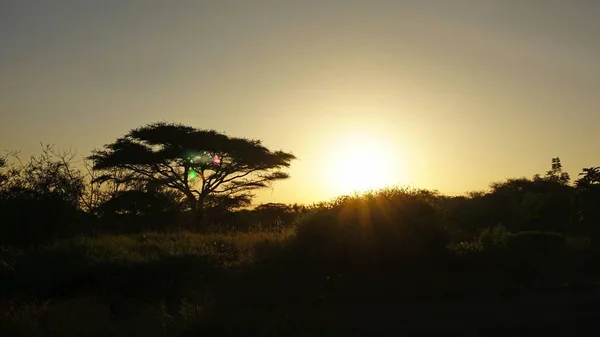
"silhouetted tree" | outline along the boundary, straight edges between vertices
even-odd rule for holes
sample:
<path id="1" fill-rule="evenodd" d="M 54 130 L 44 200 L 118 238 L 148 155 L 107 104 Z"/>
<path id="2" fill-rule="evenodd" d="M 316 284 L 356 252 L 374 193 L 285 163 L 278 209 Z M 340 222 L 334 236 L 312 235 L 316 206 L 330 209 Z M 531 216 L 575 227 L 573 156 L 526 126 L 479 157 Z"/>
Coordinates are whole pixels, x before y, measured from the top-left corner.
<path id="1" fill-rule="evenodd" d="M 230 228 L 234 226 L 237 228 L 239 224 L 233 219 L 235 218 L 234 213 L 239 210 L 243 209 L 251 204 L 253 195 L 249 193 L 241 193 L 236 195 L 220 195 L 216 194 L 210 195 L 206 198 L 204 208 L 204 218 L 209 222 Z"/>
<path id="2" fill-rule="evenodd" d="M 583 189 L 597 187 L 600 183 L 600 167 L 593 167 L 589 168 L 584 168 L 580 174 L 581 178 L 576 181 L 576 186 Z"/>
<path id="3" fill-rule="evenodd" d="M 235 195 L 209 195 L 205 201 L 205 208 L 210 209 L 217 212 L 228 211 L 233 211 L 250 205 L 252 200 L 252 195 L 248 193 L 242 193 Z"/>
<path id="4" fill-rule="evenodd" d="M 18 165 L 10 167 L 7 174 L 5 174 L 5 183 L 7 191 L 27 190 L 42 195 L 56 195 L 77 209 L 83 186 L 83 182 L 78 170 L 74 169 L 72 163 L 76 155 L 74 152 L 68 151 L 59 152 L 55 151 L 52 145 L 42 145 L 42 153 L 38 156 L 31 156 L 29 163 L 23 164 L 20 159 L 17 152 L 11 154 L 18 161 Z"/>
<path id="5" fill-rule="evenodd" d="M 525 230 L 551 230 L 563 232 L 568 229 L 571 222 L 573 189 L 569 184 L 570 176 L 562 170 L 561 160 L 557 157 L 552 159 L 551 168 L 543 177 L 537 174 L 532 179 L 522 178 L 515 178 L 490 184 L 491 193 L 486 196 L 489 202 L 487 211 L 483 215 L 484 219 L 505 225 L 509 229 L 514 231 Z"/>
<path id="6" fill-rule="evenodd" d="M 113 197 L 102 204 L 100 208 L 104 214 L 127 214 L 143 216 L 156 216 L 170 211 L 179 209 L 181 196 L 178 191 L 160 189 L 148 190 L 130 189 L 121 191 Z"/>
<path id="7" fill-rule="evenodd" d="M 71 234 L 77 213 L 84 183 L 77 171 L 73 168 L 71 163 L 76 154 L 69 152 L 58 153 L 49 145 L 44 145 L 41 155 L 32 157 L 28 163 L 21 163 L 17 153 L 13 153 L 16 162 L 5 169 L 3 173 L 3 182 L 0 186 L 0 213 L 2 217 L 0 224 L 0 240 L 7 243 L 34 244 L 62 235 Z M 2 165 L 7 166 L 5 160 Z"/>
<path id="8" fill-rule="evenodd" d="M 231 197 L 242 194 L 247 194 L 252 190 L 268 186 L 271 182 L 288 178 L 288 174 L 279 170 L 288 166 L 295 156 L 282 151 L 270 151 L 257 140 L 230 137 L 212 130 L 202 130 L 188 126 L 161 122 L 134 129 L 112 143 L 104 146 L 102 150 L 95 150 L 89 158 L 94 162 L 94 169 L 103 170 L 122 169 L 127 173 L 124 179 L 128 181 L 141 181 L 158 183 L 166 187 L 177 190 L 184 194 L 191 209 L 201 213 L 207 202 L 207 198 L 212 195 L 227 196 Z M 111 177 L 111 172 L 103 177 Z"/>
<path id="9" fill-rule="evenodd" d="M 116 180 L 106 180 L 98 179 L 100 176 L 100 172 L 93 169 L 93 165 L 90 160 L 83 160 L 82 166 L 84 170 L 81 175 L 84 182 L 84 186 L 81 197 L 80 206 L 82 210 L 90 215 L 99 216 L 101 206 L 106 202 L 117 195 L 120 190 L 119 188 L 121 185 Z"/>
<path id="10" fill-rule="evenodd" d="M 591 167 L 589 168 L 584 168 L 579 175 L 581 177 L 576 181 L 577 199 L 576 197 L 577 209 L 577 219 L 583 230 L 589 235 L 594 246 L 599 246 L 600 236 L 600 167 Z"/>
<path id="11" fill-rule="evenodd" d="M 296 207 L 288 205 L 281 203 L 265 203 L 258 206 L 254 208 L 253 212 L 256 217 L 262 224 L 267 226 L 271 226 L 275 224 L 283 226 L 284 225 L 288 225 L 292 223 L 293 219 L 295 219 L 297 215 L 296 210 L 299 210 L 299 206 L 295 205 Z"/>
<path id="12" fill-rule="evenodd" d="M 561 176 L 552 176 L 554 177 L 529 180 L 528 178 L 510 179 L 504 182 L 491 184 L 492 192 L 490 196 L 495 212 L 498 216 L 497 220 L 511 230 L 517 231 L 522 230 L 550 230 L 563 232 L 569 228 L 573 192 L 573 188 L 565 183 L 565 179 L 554 179 Z"/>
<path id="13" fill-rule="evenodd" d="M 5 157 L 0 157 L 0 188 L 7 182 L 8 178 L 7 174 L 3 171 L 6 167 L 7 163 Z"/>
<path id="14" fill-rule="evenodd" d="M 559 157 L 555 157 L 557 158 L 552 158 L 551 166 L 551 170 L 547 171 L 545 178 L 545 179 L 555 181 L 564 184 L 568 184 L 570 180 L 570 177 L 568 173 L 562 171 L 562 165 Z"/>

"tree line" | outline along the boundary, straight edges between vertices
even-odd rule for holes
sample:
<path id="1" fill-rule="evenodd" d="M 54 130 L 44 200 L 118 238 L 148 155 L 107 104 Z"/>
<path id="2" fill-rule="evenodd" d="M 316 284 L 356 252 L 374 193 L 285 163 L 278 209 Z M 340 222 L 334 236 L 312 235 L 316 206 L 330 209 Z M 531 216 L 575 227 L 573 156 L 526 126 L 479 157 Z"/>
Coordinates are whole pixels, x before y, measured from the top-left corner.
<path id="1" fill-rule="evenodd" d="M 129 219 L 162 223 L 174 220 L 197 226 L 214 221 L 230 212 L 250 205 L 257 189 L 268 187 L 271 183 L 290 177 L 282 169 L 289 167 L 295 156 L 289 152 L 268 150 L 259 140 L 233 137 L 211 130 L 203 130 L 179 124 L 160 122 L 133 129 L 115 141 L 95 150 L 81 161 L 76 161 L 76 153 L 69 151 L 56 151 L 51 145 L 43 145 L 41 154 L 24 163 L 15 151 L 0 158 L 0 214 L 4 219 L 2 227 L 3 241 L 38 241 L 44 238 L 53 238 L 83 228 L 82 223 L 90 224 L 104 221 L 120 226 Z"/>
<path id="2" fill-rule="evenodd" d="M 41 154 L 23 163 L 14 152 L 0 158 L 0 214 L 2 221 L 0 232 L 3 243 L 36 243 L 75 233 L 109 230 L 116 231 L 182 226 L 201 229 L 216 225 L 245 228 L 257 223 L 267 226 L 291 224 L 296 216 L 319 206 L 268 204 L 249 211 L 256 190 L 267 187 L 273 182 L 289 178 L 285 171 L 296 157 L 292 153 L 267 149 L 259 140 L 232 137 L 213 130 L 204 130 L 184 125 L 160 122 L 133 129 L 113 142 L 95 150 L 80 162 L 74 152 L 58 152 L 51 146 L 43 146 Z M 471 237 L 481 229 L 501 225 L 512 231 L 542 230 L 584 236 L 596 243 L 600 240 L 600 167 L 583 168 L 574 181 L 562 168 L 560 158 L 552 158 L 549 171 L 529 178 L 515 178 L 493 183 L 488 191 L 472 192 L 460 197 L 450 197 L 430 192 L 435 205 L 443 210 L 446 226 L 457 236 Z"/>

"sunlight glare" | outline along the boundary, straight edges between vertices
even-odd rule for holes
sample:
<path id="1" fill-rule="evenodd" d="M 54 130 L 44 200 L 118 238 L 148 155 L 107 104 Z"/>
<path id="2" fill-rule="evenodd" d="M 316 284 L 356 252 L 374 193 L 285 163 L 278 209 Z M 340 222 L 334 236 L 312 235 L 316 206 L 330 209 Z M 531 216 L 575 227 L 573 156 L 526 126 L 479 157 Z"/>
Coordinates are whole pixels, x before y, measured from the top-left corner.
<path id="1" fill-rule="evenodd" d="M 326 179 L 330 189 L 336 194 L 360 193 L 400 184 L 401 180 L 406 179 L 406 170 L 400 164 L 402 155 L 394 150 L 393 144 L 375 136 L 367 135 L 361 136 L 357 135 L 332 146 L 331 163 L 327 168 Z"/>

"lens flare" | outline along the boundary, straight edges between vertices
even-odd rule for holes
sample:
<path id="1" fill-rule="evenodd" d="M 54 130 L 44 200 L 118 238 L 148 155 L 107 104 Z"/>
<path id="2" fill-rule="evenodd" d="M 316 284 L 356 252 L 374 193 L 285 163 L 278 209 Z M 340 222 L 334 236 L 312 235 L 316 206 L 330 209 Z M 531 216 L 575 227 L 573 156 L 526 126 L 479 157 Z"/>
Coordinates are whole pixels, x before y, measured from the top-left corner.
<path id="1" fill-rule="evenodd" d="M 188 180 L 194 180 L 197 176 L 198 175 L 196 171 L 192 169 L 188 173 Z"/>

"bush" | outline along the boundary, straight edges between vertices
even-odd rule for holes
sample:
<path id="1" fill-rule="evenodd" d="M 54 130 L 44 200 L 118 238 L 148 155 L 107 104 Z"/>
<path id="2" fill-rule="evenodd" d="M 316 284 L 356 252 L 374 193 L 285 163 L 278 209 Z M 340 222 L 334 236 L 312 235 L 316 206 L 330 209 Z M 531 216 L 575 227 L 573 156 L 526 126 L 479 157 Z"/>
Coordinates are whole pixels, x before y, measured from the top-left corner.
<path id="1" fill-rule="evenodd" d="M 328 269 L 332 267 L 355 269 L 381 267 L 396 264 L 426 265 L 439 259 L 445 255 L 449 237 L 443 226 L 443 218 L 438 211 L 421 192 L 398 190 L 386 190 L 380 192 L 359 196 L 340 198 L 327 205 L 323 205 L 304 218 L 300 220 L 295 238 L 291 246 L 304 259 L 310 261 L 311 266 L 320 266 Z"/>
<path id="2" fill-rule="evenodd" d="M 540 283 L 549 282 L 557 276 L 564 267 L 563 260 L 563 254 L 566 246 L 564 236 L 558 233 L 535 231 L 525 231 L 512 234 L 509 236 L 502 254 L 498 260 L 499 266 L 505 270 L 505 282 L 515 282 L 520 285 L 529 287 Z"/>
<path id="3" fill-rule="evenodd" d="M 61 196 L 53 193 L 44 195 L 36 191 L 28 190 L 15 191 L 10 195 L 6 193 L 0 194 L 0 213 L 2 216 L 2 224 L 0 227 L 0 243 L 21 245 L 36 244 L 69 235 L 72 231 L 77 214 L 77 210 L 68 202 L 61 198 Z"/>
<path id="4" fill-rule="evenodd" d="M 34 245 L 60 237 L 71 234 L 77 217 L 78 204 L 84 188 L 83 180 L 78 171 L 72 168 L 71 160 L 75 157 L 69 153 L 56 154 L 50 146 L 46 146 L 38 157 L 32 157 L 29 163 L 16 165 L 7 166 L 3 160 L 0 166 L 0 207 L 0 243 L 5 244 Z"/>
<path id="5" fill-rule="evenodd" d="M 478 235 L 476 240 L 482 248 L 483 251 L 490 252 L 501 250 L 505 247 L 509 237 L 511 234 L 504 226 L 498 225 L 498 226 L 483 229 L 478 232 Z"/>
<path id="6" fill-rule="evenodd" d="M 453 253 L 461 257 L 477 255 L 491 255 L 500 253 L 505 248 L 507 240 L 511 234 L 505 227 L 499 225 L 494 227 L 481 229 L 478 232 L 474 240 L 470 241 L 464 241 L 454 244 L 449 247 Z"/>
<path id="7" fill-rule="evenodd" d="M 506 250 L 509 255 L 514 258 L 524 259 L 533 259 L 537 261 L 555 258 L 561 254 L 565 247 L 565 238 L 561 233 L 534 231 L 525 231 L 509 235 L 506 244 Z"/>
<path id="8" fill-rule="evenodd" d="M 477 241 L 462 241 L 450 247 L 452 251 L 453 252 L 460 256 L 464 256 L 474 254 L 478 254 L 482 252 L 483 252 L 483 248 L 481 244 Z"/>

